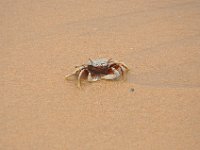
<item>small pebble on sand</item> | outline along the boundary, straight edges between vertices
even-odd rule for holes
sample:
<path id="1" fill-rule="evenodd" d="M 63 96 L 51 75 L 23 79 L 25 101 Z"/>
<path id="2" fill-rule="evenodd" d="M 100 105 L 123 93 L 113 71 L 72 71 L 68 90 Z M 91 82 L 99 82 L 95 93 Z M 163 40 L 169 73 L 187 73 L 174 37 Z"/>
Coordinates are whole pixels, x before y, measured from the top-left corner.
<path id="1" fill-rule="evenodd" d="M 132 88 L 131 87 L 130 92 L 134 92 L 134 90 L 136 89 Z"/>

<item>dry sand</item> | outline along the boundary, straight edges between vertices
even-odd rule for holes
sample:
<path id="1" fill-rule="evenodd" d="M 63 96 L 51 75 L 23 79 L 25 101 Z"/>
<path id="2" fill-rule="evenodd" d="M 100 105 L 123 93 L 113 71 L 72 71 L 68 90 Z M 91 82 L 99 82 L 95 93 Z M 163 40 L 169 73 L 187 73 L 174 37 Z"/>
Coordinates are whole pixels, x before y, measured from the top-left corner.
<path id="1" fill-rule="evenodd" d="M 104 0 L 91 1 L 87 0 L 78 1 L 68 0 L 39 0 L 35 1 L 27 0 L 1 0 L 0 5 L 0 69 L 1 79 L 0 96 L 0 150 L 134 150 L 196 150 L 200 148 L 200 17 L 200 0 L 194 0 Z M 124 61 L 131 69 L 127 77 L 127 81 L 119 81 L 113 82 L 103 81 L 92 83 L 84 82 L 82 91 L 78 89 L 75 81 L 66 82 L 63 77 L 74 70 L 73 66 L 87 62 L 89 57 L 94 59 L 101 57 L 110 57 L 114 59 Z M 130 89 L 134 87 L 134 93 Z"/>

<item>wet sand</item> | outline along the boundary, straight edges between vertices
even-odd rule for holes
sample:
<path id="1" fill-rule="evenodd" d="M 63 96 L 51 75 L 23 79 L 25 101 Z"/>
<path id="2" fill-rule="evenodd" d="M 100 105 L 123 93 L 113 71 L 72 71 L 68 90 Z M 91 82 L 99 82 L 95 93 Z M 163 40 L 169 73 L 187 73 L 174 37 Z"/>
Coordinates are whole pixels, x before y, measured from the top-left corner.
<path id="1" fill-rule="evenodd" d="M 162 1 L 156 0 L 136 0 L 116 1 L 112 0 L 90 1 L 66 1 L 62 0 L 36 1 L 19 0 L 14 2 L 8 0 L 0 2 L 0 34 L 0 71 L 1 75 L 0 100 L 0 149 L 5 150 L 121 150 L 139 149 L 144 150 L 197 150 L 200 146 L 200 68 L 200 0 L 166 0 Z M 95 59 L 101 57 L 111 58 L 125 62 L 131 68 L 126 81 L 121 80 L 113 82 L 103 81 L 92 83 L 83 82 L 83 86 L 81 90 L 77 88 L 76 81 L 64 81 L 65 75 L 72 72 L 75 66 L 87 62 L 89 58 Z"/>

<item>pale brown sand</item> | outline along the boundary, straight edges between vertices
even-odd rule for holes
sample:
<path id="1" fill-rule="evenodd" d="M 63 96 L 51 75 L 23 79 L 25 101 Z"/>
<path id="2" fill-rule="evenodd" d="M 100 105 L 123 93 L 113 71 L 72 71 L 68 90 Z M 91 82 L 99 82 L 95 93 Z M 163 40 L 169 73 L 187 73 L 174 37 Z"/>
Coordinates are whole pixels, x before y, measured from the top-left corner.
<path id="1" fill-rule="evenodd" d="M 196 150 L 200 148 L 200 45 L 200 0 L 127 0 L 123 1 L 115 0 L 82 1 L 46 0 L 35 1 L 27 0 L 1 0 L 0 5 L 0 30 L 1 34 L 0 39 L 0 93 L 1 97 L 0 114 L 0 150 L 134 150 Z M 76 81 L 65 82 L 64 76 L 74 70 L 73 66 L 87 62 L 89 58 L 108 57 L 123 61 L 129 66 L 131 70 L 127 77 L 127 81 L 108 82 L 102 81 L 90 84 L 85 82 L 81 91 L 76 86 Z M 135 91 L 131 92 L 132 87 Z"/>

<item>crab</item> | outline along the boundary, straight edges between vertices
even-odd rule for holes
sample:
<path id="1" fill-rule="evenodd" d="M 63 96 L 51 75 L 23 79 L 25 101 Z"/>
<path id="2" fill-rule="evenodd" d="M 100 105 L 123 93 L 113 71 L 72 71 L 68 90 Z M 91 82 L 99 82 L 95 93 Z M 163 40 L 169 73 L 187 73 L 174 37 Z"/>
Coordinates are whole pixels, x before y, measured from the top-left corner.
<path id="1" fill-rule="evenodd" d="M 125 72 L 129 71 L 129 69 L 126 64 L 122 62 L 114 61 L 111 59 L 102 58 L 98 59 L 94 59 L 96 60 L 89 59 L 89 63 L 78 66 L 75 66 L 76 70 L 71 74 L 65 76 L 66 79 L 69 79 L 69 77 L 74 76 L 78 77 L 78 87 L 81 87 L 81 79 L 84 77 L 86 77 L 89 82 L 94 82 L 102 79 L 107 80 L 116 80 L 123 76 Z"/>

